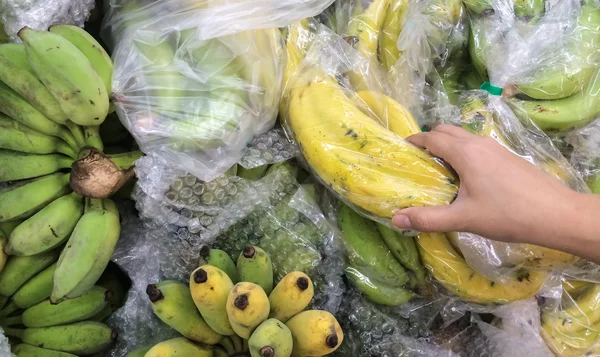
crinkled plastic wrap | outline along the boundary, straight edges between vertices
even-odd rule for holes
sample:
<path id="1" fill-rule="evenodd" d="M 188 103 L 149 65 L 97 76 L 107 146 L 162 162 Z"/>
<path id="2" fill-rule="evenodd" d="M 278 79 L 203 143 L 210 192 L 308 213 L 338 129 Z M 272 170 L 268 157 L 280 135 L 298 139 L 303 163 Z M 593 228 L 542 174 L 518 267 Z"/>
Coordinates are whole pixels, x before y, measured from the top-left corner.
<path id="1" fill-rule="evenodd" d="M 48 29 L 51 25 L 60 24 L 70 24 L 82 27 L 90 15 L 95 6 L 95 0 L 29 0 L 25 1 L 19 0 L 0 0 L 0 28 L 4 22 L 4 29 L 10 38 L 15 41 L 18 41 L 17 33 L 22 27 L 27 26 L 35 29 L 44 30 Z M 4 32 L 0 29 L 0 33 Z"/>
<path id="2" fill-rule="evenodd" d="M 7 357 L 11 357 L 15 356 L 11 353 L 10 345 L 7 337 L 4 336 L 2 328 L 0 328 L 0 356 Z"/>
<path id="3" fill-rule="evenodd" d="M 591 191 L 596 194 L 600 194 L 600 120 L 596 120 L 588 125 L 578 130 L 573 131 L 568 134 L 565 140 L 572 148 L 571 156 L 570 160 L 573 167 L 577 169 L 588 185 Z"/>
<path id="4" fill-rule="evenodd" d="M 104 21 L 103 36 L 112 50 L 114 63 L 113 86 L 113 101 L 120 118 L 145 153 L 153 152 L 164 157 L 171 164 L 207 181 L 217 177 L 243 157 L 247 145 L 255 138 L 273 127 L 277 116 L 285 59 L 282 36 L 279 28 L 300 19 L 318 14 L 330 4 L 331 0 L 297 1 L 190 1 L 184 0 L 140 1 L 113 1 Z"/>
<path id="5" fill-rule="evenodd" d="M 383 79 L 382 70 L 372 59 L 364 57 L 341 37 L 321 24 L 313 43 L 297 70 L 291 78 L 286 89 L 284 116 L 284 128 L 300 147 L 304 160 L 320 181 L 341 199 L 370 218 L 391 226 L 390 219 L 398 209 L 413 206 L 426 206 L 446 204 L 453 200 L 458 189 L 458 181 L 450 167 L 402 139 L 421 130 L 408 110 L 393 99 L 394 95 Z"/>

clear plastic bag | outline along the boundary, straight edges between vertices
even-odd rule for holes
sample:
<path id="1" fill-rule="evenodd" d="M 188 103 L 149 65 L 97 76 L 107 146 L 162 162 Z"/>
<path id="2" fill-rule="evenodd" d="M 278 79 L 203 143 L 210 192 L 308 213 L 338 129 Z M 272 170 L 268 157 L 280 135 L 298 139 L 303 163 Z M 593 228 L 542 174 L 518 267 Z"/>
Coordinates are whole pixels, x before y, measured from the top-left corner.
<path id="1" fill-rule="evenodd" d="M 565 140 L 572 148 L 570 162 L 579 172 L 588 185 L 593 194 L 600 194 L 600 120 L 596 120 L 588 125 L 578 130 L 573 131 L 568 134 Z"/>
<path id="2" fill-rule="evenodd" d="M 145 153 L 154 152 L 162 156 L 173 165 L 207 181 L 213 180 L 242 158 L 247 145 L 257 136 L 272 128 L 275 123 L 281 91 L 285 56 L 281 32 L 277 28 L 319 13 L 330 4 L 331 0 L 296 1 L 194 1 L 176 0 L 147 2 L 141 1 L 112 2 L 103 24 L 103 36 L 112 50 L 114 63 L 113 96 L 116 109 L 122 122 L 133 135 Z"/>

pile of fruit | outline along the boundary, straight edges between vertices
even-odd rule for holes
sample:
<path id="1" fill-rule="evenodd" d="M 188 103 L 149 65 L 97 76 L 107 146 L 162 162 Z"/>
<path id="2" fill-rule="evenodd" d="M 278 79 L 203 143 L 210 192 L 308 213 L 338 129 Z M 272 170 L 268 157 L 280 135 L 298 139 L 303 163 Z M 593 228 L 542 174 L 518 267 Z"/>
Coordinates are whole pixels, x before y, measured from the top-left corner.
<path id="1" fill-rule="evenodd" d="M 344 335 L 338 322 L 329 312 L 321 310 L 305 310 L 314 296 L 313 284 L 309 276 L 301 272 L 291 272 L 274 284 L 273 267 L 269 255 L 260 247 L 248 246 L 239 254 L 236 264 L 226 252 L 203 246 L 198 268 L 191 273 L 189 286 L 177 281 L 169 280 L 149 285 L 146 291 L 154 312 L 160 319 L 185 337 L 168 340 L 151 347 L 144 347 L 130 353 L 128 357 L 140 356 L 158 357 L 173 353 L 202 357 L 217 356 L 287 357 L 292 356 L 325 356 L 335 351 L 342 343 Z"/>

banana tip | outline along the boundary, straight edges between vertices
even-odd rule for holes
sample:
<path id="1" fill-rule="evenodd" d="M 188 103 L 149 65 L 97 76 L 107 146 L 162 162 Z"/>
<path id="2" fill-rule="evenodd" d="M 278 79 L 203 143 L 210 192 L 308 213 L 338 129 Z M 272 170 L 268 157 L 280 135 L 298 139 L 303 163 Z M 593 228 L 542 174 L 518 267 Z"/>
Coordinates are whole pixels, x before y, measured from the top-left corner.
<path id="1" fill-rule="evenodd" d="M 234 306 L 239 309 L 241 310 L 245 310 L 248 307 L 249 303 L 247 294 L 244 294 L 237 296 L 234 301 Z"/>
<path id="2" fill-rule="evenodd" d="M 299 277 L 296 283 L 296 284 L 301 291 L 303 291 L 307 289 L 309 285 L 308 279 L 304 277 Z"/>
<path id="3" fill-rule="evenodd" d="M 193 277 L 194 282 L 198 284 L 205 283 L 208 279 L 208 275 L 204 269 L 199 269 L 194 272 Z"/>
<path id="4" fill-rule="evenodd" d="M 253 246 L 249 246 L 245 248 L 244 248 L 243 252 L 243 256 L 246 258 L 253 258 L 256 252 L 255 248 Z"/>
<path id="5" fill-rule="evenodd" d="M 162 293 L 155 284 L 149 284 L 147 287 L 146 292 L 149 298 L 152 303 L 156 302 L 164 298 L 163 294 Z"/>
<path id="6" fill-rule="evenodd" d="M 259 351 L 260 357 L 273 357 L 275 356 L 275 352 L 273 348 L 270 346 L 264 346 L 266 347 L 262 347 Z"/>
<path id="7" fill-rule="evenodd" d="M 339 339 L 337 335 L 338 334 L 331 334 L 326 337 L 326 345 L 331 348 L 335 348 L 338 345 Z"/>
<path id="8" fill-rule="evenodd" d="M 27 31 L 32 29 L 27 26 L 25 26 L 23 27 L 17 32 L 17 36 L 20 38 L 22 38 L 22 34 Z"/>

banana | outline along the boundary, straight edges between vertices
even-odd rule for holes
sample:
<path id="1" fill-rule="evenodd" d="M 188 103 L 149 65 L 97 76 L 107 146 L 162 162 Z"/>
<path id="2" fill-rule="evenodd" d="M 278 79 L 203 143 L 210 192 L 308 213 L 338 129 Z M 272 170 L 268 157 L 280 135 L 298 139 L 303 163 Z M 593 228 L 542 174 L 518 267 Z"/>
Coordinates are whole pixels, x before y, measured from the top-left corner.
<path id="1" fill-rule="evenodd" d="M 18 357 L 77 357 L 77 356 L 69 353 L 50 350 L 25 344 L 20 344 L 12 347 L 12 352 Z"/>
<path id="2" fill-rule="evenodd" d="M 399 37 L 407 18 L 407 12 L 409 1 L 405 0 L 391 0 L 390 6 L 385 15 L 379 38 L 378 51 L 380 62 L 388 72 L 390 72 L 400 57 L 401 54 L 397 44 Z"/>
<path id="3" fill-rule="evenodd" d="M 7 336 L 19 338 L 24 343 L 37 346 L 43 346 L 48 349 L 71 353 L 78 355 L 87 356 L 107 350 L 113 345 L 117 338 L 117 333 L 104 324 L 96 322 L 87 321 L 67 325 L 37 328 L 18 329 L 6 328 L 5 332 Z"/>
<path id="4" fill-rule="evenodd" d="M 291 317 L 304 310 L 310 303 L 314 295 L 314 286 L 309 276 L 302 272 L 292 272 L 284 276 L 276 286 L 269 296 L 270 310 L 271 308 L 269 317 L 276 319 L 284 323 L 288 321 Z"/>
<path id="5" fill-rule="evenodd" d="M 542 329 L 550 336 L 559 341 L 563 344 L 570 348 L 578 350 L 585 350 L 592 346 L 597 340 L 599 336 L 598 328 L 600 326 L 596 325 L 590 326 L 583 329 L 583 330 L 566 334 L 562 332 L 554 330 L 547 325 L 542 324 Z"/>
<path id="6" fill-rule="evenodd" d="M 54 25 L 49 28 L 50 32 L 55 33 L 63 37 L 73 44 L 88 60 L 96 72 L 105 84 L 106 92 L 110 96 L 112 92 L 112 84 L 113 64 L 111 58 L 101 45 L 88 33 L 83 29 L 79 27 L 71 25 Z"/>
<path id="7" fill-rule="evenodd" d="M 125 357 L 144 357 L 148 351 L 153 347 L 151 346 L 144 346 L 135 349 L 128 353 Z"/>
<path id="8" fill-rule="evenodd" d="M 100 278 L 97 283 L 98 286 L 101 286 L 112 292 L 109 302 L 100 312 L 93 316 L 90 320 L 101 322 L 111 315 L 115 311 L 119 309 L 124 303 L 128 288 L 126 284 L 118 274 L 109 265 Z"/>
<path id="9" fill-rule="evenodd" d="M 64 124 L 68 128 L 72 135 L 77 145 L 77 148 L 82 149 L 85 145 L 85 139 L 83 129 L 84 128 L 76 124 L 69 120 Z"/>
<path id="10" fill-rule="evenodd" d="M 471 21 L 471 29 L 469 35 L 468 50 L 472 64 L 483 81 L 488 81 L 487 63 L 487 58 L 486 58 L 489 45 L 486 36 L 487 20 L 483 18 Z"/>
<path id="11" fill-rule="evenodd" d="M 266 164 L 264 165 L 258 166 L 253 168 L 247 169 L 242 166 L 241 165 L 238 169 L 237 176 L 247 180 L 254 181 L 258 180 L 264 176 L 269 166 L 270 165 Z"/>
<path id="12" fill-rule="evenodd" d="M 67 117 L 56 100 L 47 88 L 40 81 L 28 62 L 25 47 L 21 44 L 2 44 L 0 47 L 0 82 L 2 82 L 19 94 L 48 118 L 58 124 L 65 124 L 67 121 Z"/>
<path id="13" fill-rule="evenodd" d="M 19 225 L 11 234 L 9 238 L 9 242 L 5 249 L 8 254 L 21 256 L 38 254 L 51 249 L 63 243 L 69 236 L 83 214 L 83 198 L 75 193 L 72 193 L 61 197 L 52 202 L 28 219 Z"/>
<path id="14" fill-rule="evenodd" d="M 562 284 L 563 291 L 568 294 L 572 298 L 576 299 L 586 290 L 593 284 L 587 281 L 579 280 L 565 280 Z"/>
<path id="15" fill-rule="evenodd" d="M 520 20 L 531 23 L 536 23 L 544 15 L 545 11 L 545 0 L 514 0 L 514 4 L 513 9 L 516 17 Z"/>
<path id="16" fill-rule="evenodd" d="M 495 11 L 490 1 L 488 0 L 464 0 L 463 2 L 468 9 L 472 12 L 483 17 L 493 15 Z"/>
<path id="17" fill-rule="evenodd" d="M 374 0 L 369 3 L 367 8 L 362 12 L 351 19 L 348 25 L 347 35 L 350 39 L 350 41 L 361 55 L 371 61 L 377 61 L 377 51 L 380 35 L 390 4 L 390 0 Z M 363 6 L 363 3 L 358 3 L 357 6 Z"/>
<path id="18" fill-rule="evenodd" d="M 277 319 L 272 318 L 265 321 L 258 326 L 248 341 L 251 357 L 288 357 L 291 355 L 293 347 L 293 340 L 291 332 L 287 326 Z"/>
<path id="19" fill-rule="evenodd" d="M 345 269 L 345 275 L 352 284 L 361 293 L 369 300 L 378 304 L 390 306 L 398 306 L 416 297 L 416 295 L 411 291 L 401 287 L 389 286 L 385 284 L 369 278 L 368 276 L 361 272 L 360 268 L 356 267 L 351 264 Z"/>
<path id="20" fill-rule="evenodd" d="M 235 355 L 236 351 L 232 340 L 229 336 L 223 336 L 219 342 L 219 347 L 220 347 L 226 351 L 228 355 Z"/>
<path id="21" fill-rule="evenodd" d="M 420 234 L 416 240 L 423 263 L 433 277 L 447 289 L 458 296 L 470 301 L 483 304 L 496 303 L 506 303 L 529 298 L 535 295 L 543 285 L 547 277 L 546 272 L 530 271 L 522 269 L 506 284 L 497 283 L 486 278 L 475 271 L 468 265 L 464 259 L 452 246 L 443 233 L 434 233 L 430 234 Z"/>
<path id="22" fill-rule="evenodd" d="M 240 337 L 236 335 L 231 335 L 233 336 L 229 336 L 233 343 L 235 351 L 238 353 L 244 352 L 243 351 L 243 342 L 244 340 Z"/>
<path id="23" fill-rule="evenodd" d="M 292 89 L 289 110 L 289 124 L 306 160 L 316 174 L 337 194 L 348 201 L 377 216 L 384 218 L 391 218 L 395 211 L 405 207 L 447 204 L 453 200 L 457 191 L 458 180 L 450 170 L 420 149 L 406 142 L 365 115 L 350 101 L 335 80 L 321 77 L 313 78 L 309 85 Z M 321 130 L 313 130 L 316 126 Z"/>
<path id="24" fill-rule="evenodd" d="M 19 31 L 18 36 L 24 43 L 29 62 L 38 77 L 59 103 L 60 107 L 70 120 L 79 125 L 100 125 L 107 116 L 109 107 L 109 99 L 105 85 L 102 79 L 96 72 L 84 54 L 66 39 L 57 34 L 45 31 L 38 31 L 25 27 Z"/>
<path id="25" fill-rule="evenodd" d="M 600 284 L 593 284 L 575 300 L 576 304 L 560 311 L 555 315 L 546 313 L 543 317 L 543 323 L 548 326 L 551 330 L 567 334 L 581 331 L 590 326 L 595 325 L 600 322 Z"/>
<path id="26" fill-rule="evenodd" d="M 271 260 L 268 254 L 262 249 L 256 246 L 247 246 L 240 254 L 237 260 L 237 269 L 239 276 L 239 281 L 249 282 L 254 283 L 260 286 L 266 294 L 270 294 L 273 289 L 273 268 Z"/>
<path id="27" fill-rule="evenodd" d="M 147 286 L 146 292 L 152 304 L 152 308 L 155 314 L 165 323 L 180 333 L 185 337 L 194 341 L 212 345 L 217 344 L 222 337 L 210 328 L 201 316 L 196 307 L 192 298 L 189 287 L 179 281 L 167 280 L 155 284 L 151 284 Z"/>
<path id="28" fill-rule="evenodd" d="M 549 334 L 546 328 L 541 328 L 540 334 L 546 344 L 554 354 L 554 355 L 562 357 L 572 357 L 591 356 L 595 356 L 600 352 L 597 348 L 589 350 L 579 350 L 571 347 L 567 345 L 561 340 L 557 339 L 556 337 Z"/>
<path id="29" fill-rule="evenodd" d="M 232 259 L 225 251 L 217 249 L 212 249 L 205 245 L 200 248 L 199 266 L 206 265 L 211 265 L 220 269 L 227 274 L 234 284 L 240 281 L 236 266 Z"/>
<path id="30" fill-rule="evenodd" d="M 212 347 L 195 343 L 184 338 L 175 338 L 170 340 L 164 341 L 154 346 L 146 353 L 144 357 L 213 357 L 213 352 Z"/>
<path id="31" fill-rule="evenodd" d="M 69 130 L 65 127 L 47 118 L 24 98 L 5 84 L 0 81 L 0 112 L 1 112 L 26 126 L 43 134 L 60 138 L 73 148 L 77 148 L 77 144 Z"/>
<path id="32" fill-rule="evenodd" d="M 0 232 L 0 274 L 4 268 L 5 265 L 8 258 L 8 256 L 4 250 L 5 247 L 8 241 L 7 237 L 1 229 Z"/>
<path id="33" fill-rule="evenodd" d="M 228 357 L 230 356 L 228 352 L 225 349 L 220 346 L 215 346 L 214 345 L 213 350 L 214 357 Z"/>
<path id="34" fill-rule="evenodd" d="M 191 273 L 190 282 L 190 289 L 195 305 L 206 322 L 213 330 L 222 335 L 227 336 L 234 335 L 235 333 L 227 317 L 226 305 L 228 296 L 234 285 L 225 272 L 218 268 L 210 265 L 203 265 Z"/>
<path id="35" fill-rule="evenodd" d="M 0 148 L 27 153 L 38 154 L 62 153 L 74 159 L 78 156 L 75 151 L 67 143 L 60 139 L 55 137 L 45 135 L 35 131 L 8 117 L 0 112 Z"/>
<path id="36" fill-rule="evenodd" d="M 53 289 L 50 299 L 54 304 L 68 298 L 73 298 L 81 295 L 88 291 L 98 280 L 108 265 L 120 235 L 120 228 L 119 213 L 113 201 L 109 199 L 88 199 L 85 212 L 77 224 L 60 256 L 54 275 Z"/>
<path id="37" fill-rule="evenodd" d="M 50 202 L 70 192 L 69 181 L 69 174 L 56 173 L 34 179 L 19 182 L 0 190 L 0 221 L 7 221 L 17 219 L 28 218 L 38 211 Z"/>
<path id="38" fill-rule="evenodd" d="M 288 321 L 285 325 L 290 329 L 293 339 L 293 349 L 292 356 L 315 356 L 315 357 L 327 355 L 333 352 L 342 344 L 344 337 L 341 327 L 338 322 L 332 314 L 326 311 L 316 310 L 309 310 L 300 313 Z"/>
<path id="39" fill-rule="evenodd" d="M 420 133 L 421 129 L 410 112 L 396 101 L 384 94 L 370 91 L 361 91 L 356 94 L 368 105 L 366 106 L 374 113 L 377 119 L 381 122 L 383 126 L 387 128 L 394 133 L 403 138 L 407 137 L 414 134 Z"/>
<path id="40" fill-rule="evenodd" d="M 420 261 L 418 250 L 413 237 L 402 236 L 397 232 L 377 222 L 377 229 L 379 232 L 381 237 L 394 257 L 405 267 L 411 270 L 415 274 L 419 284 L 425 284 L 426 272 Z"/>
<path id="41" fill-rule="evenodd" d="M 233 329 L 237 335 L 245 339 L 249 339 L 255 328 L 268 318 L 270 309 L 269 299 L 266 293 L 259 285 L 249 282 L 240 282 L 234 286 L 229 295 L 227 301 L 226 310 L 229 321 Z"/>
<path id="42" fill-rule="evenodd" d="M 104 149 L 104 145 L 100 136 L 99 129 L 101 128 L 98 126 L 88 126 L 84 128 L 85 144 L 86 146 L 93 147 L 101 151 L 105 150 Z"/>
<path id="43" fill-rule="evenodd" d="M 349 262 L 363 269 L 373 279 L 380 281 L 388 285 L 398 287 L 402 286 L 408 282 L 409 278 L 406 272 L 400 263 L 395 259 L 378 232 L 375 223 L 361 216 L 355 212 L 347 205 L 341 204 L 338 215 L 338 221 L 345 250 Z"/>
<path id="44" fill-rule="evenodd" d="M 41 271 L 49 266 L 58 259 L 59 250 L 52 250 L 37 255 L 24 257 L 13 256 L 8 259 L 4 268 L 0 274 L 0 295 L 7 296 L 11 296 L 31 278 Z"/>
<path id="45" fill-rule="evenodd" d="M 64 301 L 58 304 L 51 304 L 49 300 L 45 300 L 25 310 L 21 315 L 22 324 L 28 327 L 45 327 L 68 324 L 85 320 L 95 315 L 105 307 L 111 299 L 112 291 L 99 286 L 94 286 L 86 293 L 78 297 Z"/>
<path id="46" fill-rule="evenodd" d="M 74 161 L 72 158 L 62 155 L 55 154 L 45 155 L 41 155 L 27 154 L 9 150 L 4 150 L 0 149 L 0 178 L 0 182 L 12 181 L 37 177 L 54 173 L 60 170 L 69 168 Z"/>
<path id="47" fill-rule="evenodd" d="M 15 308 L 26 309 L 50 297 L 52 286 L 53 275 L 56 267 L 56 263 L 53 263 L 33 277 L 20 287 L 12 297 L 12 303 L 14 304 Z"/>
<path id="48" fill-rule="evenodd" d="M 12 221 L 0 222 L 0 232 L 4 233 L 7 237 L 8 237 L 17 226 L 23 222 L 22 220 L 14 220 Z"/>

